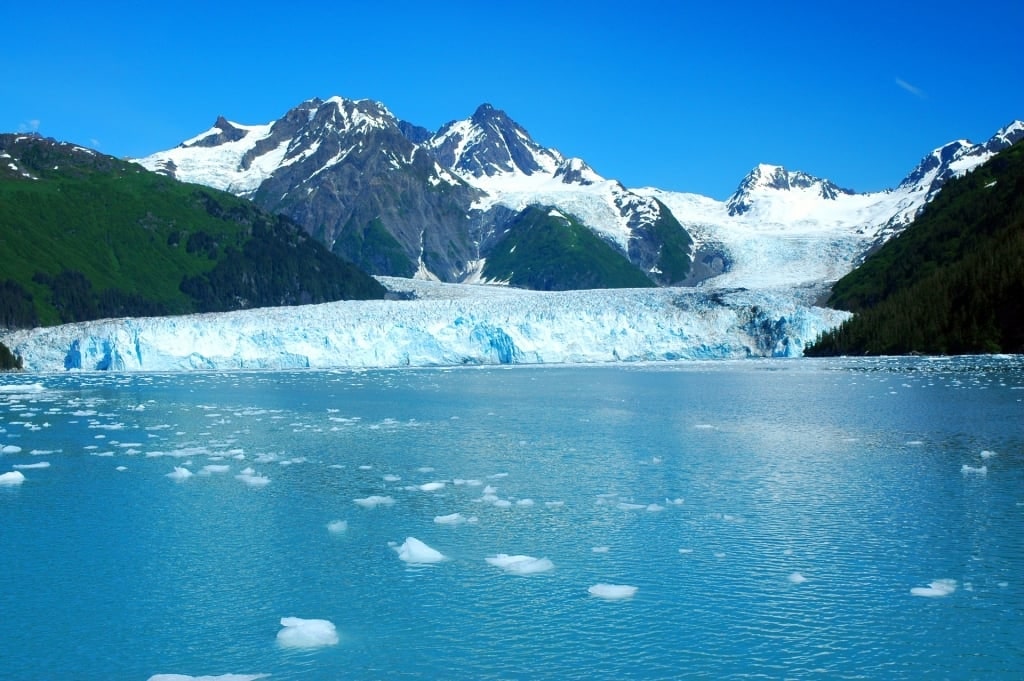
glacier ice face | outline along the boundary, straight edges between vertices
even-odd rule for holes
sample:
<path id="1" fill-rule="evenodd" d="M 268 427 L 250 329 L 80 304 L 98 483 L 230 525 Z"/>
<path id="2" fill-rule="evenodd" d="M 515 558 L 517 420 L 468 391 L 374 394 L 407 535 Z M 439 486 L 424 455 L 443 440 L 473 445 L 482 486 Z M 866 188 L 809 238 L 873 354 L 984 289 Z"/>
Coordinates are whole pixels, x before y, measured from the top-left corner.
<path id="1" fill-rule="evenodd" d="M 361 368 L 495 364 L 590 363 L 729 358 L 801 356 L 804 346 L 848 317 L 848 313 L 814 306 L 812 289 L 642 289 L 539 292 L 496 287 L 445 284 L 403 279 L 381 278 L 389 288 L 414 294 L 414 300 L 355 301 L 173 317 L 112 319 L 1 333 L 0 340 L 22 357 L 27 371 L 46 372 L 69 370 L 152 371 L 318 368 Z"/>

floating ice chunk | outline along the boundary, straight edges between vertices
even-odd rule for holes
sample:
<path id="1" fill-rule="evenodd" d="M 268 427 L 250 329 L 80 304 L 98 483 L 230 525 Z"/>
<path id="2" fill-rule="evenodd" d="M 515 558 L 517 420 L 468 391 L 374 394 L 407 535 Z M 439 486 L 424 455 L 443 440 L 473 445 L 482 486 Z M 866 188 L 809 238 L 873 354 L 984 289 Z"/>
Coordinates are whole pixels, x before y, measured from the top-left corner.
<path id="1" fill-rule="evenodd" d="M 30 384 L 4 385 L 0 386 L 0 394 L 16 394 L 39 393 L 44 391 L 43 386 L 39 383 L 32 383 Z"/>
<path id="2" fill-rule="evenodd" d="M 115 470 L 120 471 L 118 472 L 123 472 L 127 470 L 127 467 L 122 465 L 121 466 L 117 466 Z"/>
<path id="3" fill-rule="evenodd" d="M 685 503 L 683 498 L 679 497 L 670 500 L 666 497 L 666 504 L 671 505 L 682 505 Z"/>
<path id="4" fill-rule="evenodd" d="M 184 467 L 176 466 L 171 473 L 166 474 L 166 477 L 179 482 L 186 480 L 193 476 L 193 472 Z"/>
<path id="5" fill-rule="evenodd" d="M 561 500 L 556 500 L 552 501 L 545 501 L 545 506 L 549 508 L 556 508 L 563 507 L 565 502 Z"/>
<path id="6" fill-rule="evenodd" d="M 199 474 L 206 475 L 211 475 L 217 473 L 225 473 L 230 470 L 230 466 L 221 464 L 212 464 L 204 466 L 201 470 Z"/>
<path id="7" fill-rule="evenodd" d="M 385 482 L 396 482 L 401 480 L 400 476 L 392 474 L 387 474 L 382 477 Z"/>
<path id="8" fill-rule="evenodd" d="M 497 490 L 498 489 L 490 485 L 488 485 L 484 487 L 483 494 L 486 495 L 491 495 L 496 494 Z"/>
<path id="9" fill-rule="evenodd" d="M 996 455 L 997 454 L 993 451 L 988 450 L 984 450 L 980 452 L 980 457 L 983 459 L 988 459 Z"/>
<path id="10" fill-rule="evenodd" d="M 402 545 L 394 547 L 398 554 L 399 559 L 407 563 L 424 564 L 431 564 L 440 562 L 446 560 L 446 557 L 440 552 L 427 545 L 423 542 L 413 537 L 407 537 L 405 541 Z"/>
<path id="11" fill-rule="evenodd" d="M 430 466 L 422 466 L 424 467 L 420 467 L 416 470 L 420 473 L 430 473 L 435 471 L 435 468 Z"/>
<path id="12" fill-rule="evenodd" d="M 933 581 L 926 587 L 917 587 L 911 588 L 910 592 L 912 595 L 926 597 L 942 597 L 953 593 L 957 589 L 957 584 L 956 580 L 950 579 L 939 579 Z"/>
<path id="13" fill-rule="evenodd" d="M 507 477 L 510 474 L 506 472 L 500 472 L 502 473 L 497 473 L 487 476 L 488 479 L 499 479 Z"/>
<path id="14" fill-rule="evenodd" d="M 10 486 L 19 485 L 23 483 L 25 479 L 25 475 L 18 470 L 1 474 L 0 475 L 0 486 Z"/>
<path id="15" fill-rule="evenodd" d="M 494 506 L 498 508 L 508 508 L 512 505 L 511 501 L 504 499 L 498 499 L 493 502 Z"/>
<path id="16" fill-rule="evenodd" d="M 655 503 L 651 503 L 645 508 L 649 512 L 658 512 L 663 511 L 666 509 L 660 505 Z"/>
<path id="17" fill-rule="evenodd" d="M 527 507 L 531 507 L 535 505 L 535 503 L 532 499 L 526 498 L 525 499 L 521 499 L 516 502 L 516 506 Z"/>
<path id="18" fill-rule="evenodd" d="M 49 468 L 51 464 L 48 462 L 37 462 L 39 463 L 25 464 L 17 464 L 12 467 L 17 470 L 36 469 L 42 469 Z"/>
<path id="19" fill-rule="evenodd" d="M 636 586 L 622 585 L 602 583 L 598 583 L 588 588 L 588 592 L 592 595 L 599 598 L 610 600 L 618 600 L 630 598 L 634 596 L 638 589 Z"/>
<path id="20" fill-rule="evenodd" d="M 294 617 L 285 617 L 280 620 L 281 627 L 285 627 L 277 633 L 277 641 L 281 646 L 295 648 L 315 648 L 336 645 L 339 640 L 335 625 L 327 619 L 305 619 Z"/>
<path id="21" fill-rule="evenodd" d="M 907 447 L 908 446 L 912 446 L 916 447 L 925 445 L 924 444 L 924 442 L 920 440 L 913 440 L 906 442 Z"/>
<path id="22" fill-rule="evenodd" d="M 468 519 L 459 512 L 456 512 L 451 514 L 436 516 L 434 518 L 434 522 L 438 524 L 456 525 L 466 523 Z"/>
<path id="23" fill-rule="evenodd" d="M 354 499 L 354 503 L 364 508 L 372 509 L 382 505 L 387 506 L 393 505 L 395 501 L 392 497 L 388 496 L 372 495 L 367 497 Z"/>
<path id="24" fill-rule="evenodd" d="M 210 675 L 198 676 L 198 677 L 176 674 L 158 674 L 149 677 L 148 681 L 256 681 L 260 679 L 266 678 L 270 675 L 264 674 L 226 674 L 214 676 Z"/>
<path id="25" fill-rule="evenodd" d="M 790 583 L 795 584 L 802 584 L 807 581 L 807 578 L 798 572 L 793 572 L 787 578 Z"/>
<path id="26" fill-rule="evenodd" d="M 610 548 L 607 546 L 601 545 L 603 546 L 595 546 L 591 548 L 591 552 L 601 554 L 609 552 Z"/>
<path id="27" fill-rule="evenodd" d="M 693 549 L 691 548 L 679 548 L 678 551 L 681 554 L 691 554 L 693 553 Z"/>
<path id="28" fill-rule="evenodd" d="M 427 492 L 436 491 L 442 489 L 446 486 L 446 483 L 442 481 L 431 482 L 422 484 L 418 486 L 419 490 Z"/>
<path id="29" fill-rule="evenodd" d="M 620 502 L 615 506 L 621 510 L 640 510 L 645 509 L 648 507 L 642 504 L 624 502 Z"/>
<path id="30" fill-rule="evenodd" d="M 2 447 L 0 447 L 0 454 L 15 454 L 19 453 L 23 450 L 20 446 L 12 445 L 5 445 Z"/>
<path id="31" fill-rule="evenodd" d="M 327 528 L 330 533 L 335 534 L 340 534 L 346 532 L 348 528 L 348 523 L 344 520 L 334 520 L 327 523 Z"/>
<path id="32" fill-rule="evenodd" d="M 270 483 L 270 478 L 265 476 L 258 475 L 251 469 L 247 469 L 240 474 L 235 476 L 236 479 L 241 481 L 251 487 L 264 487 Z"/>
<path id="33" fill-rule="evenodd" d="M 488 564 L 498 567 L 509 573 L 519 575 L 528 575 L 550 571 L 555 567 L 552 561 L 546 558 L 536 558 L 525 555 L 519 555 L 497 554 L 497 555 L 484 558 Z"/>
<path id="34" fill-rule="evenodd" d="M 961 473 L 964 475 L 977 475 L 982 476 L 987 475 L 987 466 L 983 465 L 978 467 L 975 467 L 965 464 L 961 468 Z"/>

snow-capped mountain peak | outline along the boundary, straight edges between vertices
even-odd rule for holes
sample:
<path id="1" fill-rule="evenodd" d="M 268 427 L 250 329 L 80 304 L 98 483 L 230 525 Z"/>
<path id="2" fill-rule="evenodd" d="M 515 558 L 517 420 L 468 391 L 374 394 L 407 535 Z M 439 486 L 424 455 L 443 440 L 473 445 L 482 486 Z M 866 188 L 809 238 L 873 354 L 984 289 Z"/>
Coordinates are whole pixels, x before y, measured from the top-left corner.
<path id="1" fill-rule="evenodd" d="M 442 127 L 426 144 L 437 154 L 441 163 L 466 179 L 510 174 L 531 175 L 535 173 L 553 174 L 563 159 L 557 151 L 543 147 L 534 141 L 526 130 L 513 120 L 503 111 L 483 103 L 469 119 L 454 121 Z"/>
<path id="2" fill-rule="evenodd" d="M 759 164 L 747 175 L 727 202 L 730 216 L 740 215 L 750 210 L 758 197 L 773 192 L 798 192 L 828 200 L 835 200 L 840 194 L 852 194 L 850 190 L 841 188 L 828 180 L 815 177 L 801 171 L 790 171 L 781 166 L 766 164 Z"/>
<path id="3" fill-rule="evenodd" d="M 591 185 L 603 181 L 603 178 L 594 171 L 586 162 L 579 158 L 573 157 L 564 160 L 559 164 L 554 173 L 554 177 L 560 179 L 564 184 Z"/>
<path id="4" fill-rule="evenodd" d="M 924 157 L 899 185 L 899 189 L 925 193 L 926 202 L 931 200 L 946 181 L 963 175 L 986 161 L 1001 150 L 1024 138 L 1024 121 L 1015 120 L 998 131 L 983 144 L 975 144 L 965 139 L 950 142 L 936 149 Z"/>

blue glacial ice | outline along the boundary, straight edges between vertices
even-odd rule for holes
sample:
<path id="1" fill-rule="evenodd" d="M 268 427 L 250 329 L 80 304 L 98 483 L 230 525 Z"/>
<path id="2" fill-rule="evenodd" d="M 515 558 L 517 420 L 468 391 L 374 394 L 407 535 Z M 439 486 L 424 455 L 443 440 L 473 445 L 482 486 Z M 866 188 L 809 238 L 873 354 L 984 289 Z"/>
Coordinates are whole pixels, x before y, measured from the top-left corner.
<path id="1" fill-rule="evenodd" d="M 382 278 L 391 289 L 412 292 L 413 300 L 355 301 L 173 317 L 112 319 L 0 333 L 0 340 L 20 355 L 29 371 L 173 371 L 203 369 L 309 368 L 353 368 L 482 364 L 596 363 L 728 358 L 800 356 L 807 344 L 848 317 L 848 313 L 815 306 L 810 291 L 682 288 L 535 292 L 492 286 L 455 285 Z"/>

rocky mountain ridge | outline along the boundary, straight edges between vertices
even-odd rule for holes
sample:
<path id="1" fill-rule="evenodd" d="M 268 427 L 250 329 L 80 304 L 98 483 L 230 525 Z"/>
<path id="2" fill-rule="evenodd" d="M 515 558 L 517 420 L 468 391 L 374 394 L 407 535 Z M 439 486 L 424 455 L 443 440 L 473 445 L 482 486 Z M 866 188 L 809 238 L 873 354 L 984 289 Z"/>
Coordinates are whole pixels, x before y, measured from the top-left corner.
<path id="1" fill-rule="evenodd" d="M 657 285 L 691 284 L 731 271 L 723 283 L 788 283 L 839 278 L 873 247 L 900 232 L 948 179 L 968 171 L 1024 135 L 1024 123 L 1015 121 L 981 145 L 959 140 L 932 151 L 893 190 L 860 194 L 802 172 L 766 164 L 756 166 L 727 201 L 651 188 L 631 189 L 599 175 L 583 161 L 537 143 L 522 126 L 488 103 L 480 106 L 469 118 L 448 123 L 435 133 L 397 118 L 380 102 L 334 98 L 306 100 L 278 120 L 264 125 L 242 125 L 219 118 L 211 129 L 174 148 L 139 160 L 144 166 L 186 181 L 210 185 L 250 198 L 262 208 L 289 215 L 330 248 L 371 273 L 460 282 L 486 281 L 486 260 L 528 207 L 549 207 L 576 218 Z M 742 261 L 757 250 L 758 237 L 769 234 L 784 235 L 797 259 L 808 254 L 813 262 L 803 277 L 799 262 Z M 750 280 L 738 269 L 763 272 Z M 812 242 L 824 236 L 821 249 Z"/>

